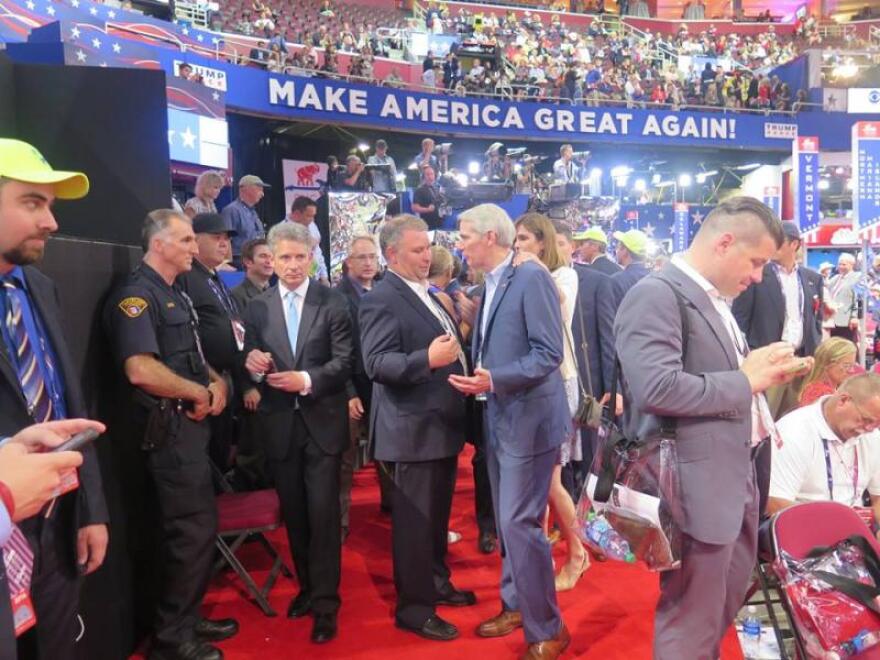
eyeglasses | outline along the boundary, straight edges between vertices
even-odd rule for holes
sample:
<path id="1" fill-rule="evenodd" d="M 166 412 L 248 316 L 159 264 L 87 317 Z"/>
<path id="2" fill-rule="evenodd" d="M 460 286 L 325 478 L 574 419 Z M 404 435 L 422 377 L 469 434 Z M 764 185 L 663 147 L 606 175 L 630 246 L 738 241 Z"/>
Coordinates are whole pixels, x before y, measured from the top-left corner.
<path id="1" fill-rule="evenodd" d="M 374 261 L 378 259 L 378 255 L 372 254 L 362 254 L 358 255 L 351 255 L 351 259 L 355 261 L 363 262 L 367 262 Z"/>
<path id="2" fill-rule="evenodd" d="M 859 414 L 862 427 L 871 430 L 880 428 L 880 419 L 870 417 L 866 415 L 864 411 L 854 399 L 850 397 L 849 400 Z"/>

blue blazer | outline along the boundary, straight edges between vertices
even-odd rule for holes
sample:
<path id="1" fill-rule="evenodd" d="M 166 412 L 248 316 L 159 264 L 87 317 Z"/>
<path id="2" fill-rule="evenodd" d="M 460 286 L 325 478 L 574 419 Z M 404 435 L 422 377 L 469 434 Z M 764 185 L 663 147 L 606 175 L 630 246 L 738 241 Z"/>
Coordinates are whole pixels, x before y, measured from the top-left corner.
<path id="1" fill-rule="evenodd" d="M 588 368 L 594 396 L 599 399 L 610 387 L 610 374 L 603 374 L 603 354 L 609 354 L 613 360 L 614 343 L 613 332 L 614 314 L 600 313 L 600 295 L 608 285 L 608 276 L 586 265 L 575 264 L 574 267 L 579 279 L 577 302 L 572 328 L 572 334 L 574 342 L 574 349 L 582 382 L 587 386 L 587 372 Z M 587 350 L 586 361 L 582 345 L 586 338 Z M 579 315 L 583 316 L 583 333 L 581 326 Z"/>
<path id="2" fill-rule="evenodd" d="M 524 457 L 541 454 L 559 446 L 569 432 L 571 420 L 559 367 L 563 358 L 563 338 L 561 308 L 559 294 L 551 277 L 540 265 L 526 263 L 518 267 L 509 266 L 502 275 L 489 310 L 481 303 L 472 346 L 472 358 L 491 373 L 493 389 L 488 395 L 486 412 L 491 443 L 513 456 Z M 488 315 L 485 336 L 480 335 L 483 315 Z"/>
<path id="3" fill-rule="evenodd" d="M 362 352 L 366 374 L 373 382 L 369 433 L 374 457 L 378 460 L 400 462 L 417 462 L 441 459 L 456 456 L 463 448 L 467 427 L 466 398 L 448 383 L 448 375 L 464 373 L 458 361 L 437 369 L 431 369 L 428 362 L 428 348 L 435 338 L 444 334 L 444 327 L 413 291 L 395 274 L 389 273 L 362 298 L 359 309 Z M 441 313 L 446 313 L 438 301 Z"/>

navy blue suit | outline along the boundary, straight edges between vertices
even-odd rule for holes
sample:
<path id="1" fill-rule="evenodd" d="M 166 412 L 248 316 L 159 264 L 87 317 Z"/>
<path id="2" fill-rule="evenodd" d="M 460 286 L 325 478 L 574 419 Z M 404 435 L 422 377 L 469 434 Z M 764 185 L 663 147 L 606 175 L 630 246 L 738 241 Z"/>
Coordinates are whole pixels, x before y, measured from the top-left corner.
<path id="1" fill-rule="evenodd" d="M 448 527 L 459 454 L 464 445 L 467 417 L 466 398 L 448 383 L 449 374 L 464 374 L 459 361 L 434 370 L 429 366 L 428 349 L 434 339 L 445 334 L 441 321 L 399 275 L 390 272 L 361 299 L 359 310 L 362 352 L 366 374 L 374 383 L 370 420 L 370 441 L 376 459 L 394 462 L 394 489 L 392 497 L 392 554 L 397 601 L 395 615 L 398 624 L 410 629 L 420 629 L 435 612 L 436 601 L 448 596 L 454 590 L 446 562 Z M 432 299 L 437 312 L 445 316 L 450 326 L 456 326 L 437 299 Z"/>
<path id="2" fill-rule="evenodd" d="M 580 379 L 586 389 L 591 385 L 593 397 L 600 399 L 610 387 L 611 372 L 605 374 L 603 355 L 613 361 L 614 349 L 613 326 L 614 316 L 610 306 L 600 306 L 601 296 L 606 295 L 609 284 L 609 277 L 599 271 L 582 264 L 574 264 L 579 280 L 577 302 L 574 319 L 572 323 L 572 335 Z M 579 477 L 584 477 L 592 462 L 594 432 L 584 427 L 581 431 L 583 460 Z M 572 489 L 577 495 L 577 490 L 572 483 Z M 584 343 L 586 343 L 586 360 L 585 358 Z"/>
<path id="3" fill-rule="evenodd" d="M 528 262 L 517 267 L 508 266 L 501 276 L 488 310 L 483 297 L 472 346 L 473 359 L 490 372 L 493 390 L 487 395 L 485 419 L 487 462 L 503 555 L 501 593 L 504 609 L 521 611 L 527 642 L 531 644 L 557 637 L 562 621 L 557 605 L 550 548 L 542 528 L 542 523 L 559 446 L 569 431 L 571 420 L 559 368 L 563 358 L 563 332 L 559 295 L 550 274 L 540 266 Z M 481 333 L 483 316 L 487 314 L 485 334 Z"/>
<path id="4" fill-rule="evenodd" d="M 600 313 L 604 321 L 610 319 L 612 326 L 622 301 L 627 292 L 637 283 L 651 272 L 642 262 L 633 262 L 624 269 L 610 276 L 607 281 L 607 285 L 601 294 L 599 303 Z M 613 346 L 609 346 L 602 351 L 603 367 L 603 375 L 605 379 L 606 391 L 610 391 L 615 357 Z"/>

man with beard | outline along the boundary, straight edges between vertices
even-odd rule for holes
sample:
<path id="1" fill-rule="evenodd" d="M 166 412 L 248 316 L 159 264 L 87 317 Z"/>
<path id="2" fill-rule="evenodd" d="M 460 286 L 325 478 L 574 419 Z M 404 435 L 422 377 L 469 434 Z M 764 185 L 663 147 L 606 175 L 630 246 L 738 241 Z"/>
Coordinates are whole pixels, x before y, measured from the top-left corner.
<path id="1" fill-rule="evenodd" d="M 54 171 L 34 146 L 16 140 L 0 139 L 0 321 L 0 351 L 5 355 L 0 361 L 0 436 L 12 436 L 22 428 L 38 422 L 85 416 L 85 404 L 61 324 L 58 295 L 54 283 L 32 266 L 42 258 L 47 238 L 59 228 L 51 209 L 56 199 L 78 199 L 88 194 L 89 182 L 83 173 Z M 30 591 L 38 626 L 18 638 L 19 658 L 52 659 L 73 657 L 78 627 L 76 621 L 80 576 L 94 571 L 103 563 L 108 541 L 108 517 L 97 459 L 92 448 L 85 448 L 78 474 L 71 473 L 65 485 L 65 494 L 57 499 L 49 515 L 40 515 L 21 522 L 21 528 L 34 554 L 33 573 Z"/>

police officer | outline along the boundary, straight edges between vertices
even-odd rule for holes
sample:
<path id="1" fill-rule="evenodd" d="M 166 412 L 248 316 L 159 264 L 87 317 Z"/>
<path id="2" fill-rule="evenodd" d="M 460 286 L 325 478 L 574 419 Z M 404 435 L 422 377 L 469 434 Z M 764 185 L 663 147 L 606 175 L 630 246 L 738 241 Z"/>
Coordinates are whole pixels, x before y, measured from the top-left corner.
<path id="1" fill-rule="evenodd" d="M 240 353 L 243 349 L 244 337 L 244 327 L 238 306 L 227 287 L 217 273 L 215 269 L 223 263 L 230 246 L 230 238 L 237 234 L 229 225 L 227 219 L 217 213 L 196 214 L 192 220 L 192 228 L 195 233 L 198 252 L 192 264 L 192 269 L 181 274 L 177 279 L 177 284 L 191 299 L 198 316 L 198 331 L 206 360 L 224 379 L 232 391 L 243 391 Z M 211 435 L 209 455 L 215 464 L 225 472 L 228 467 L 233 436 L 232 419 L 232 406 L 227 406 L 223 413 L 210 419 Z M 230 394 L 230 403 L 235 395 Z"/>
<path id="2" fill-rule="evenodd" d="M 210 433 L 207 416 L 220 414 L 226 405 L 227 387 L 222 378 L 206 363 L 197 331 L 198 318 L 189 298 L 176 283 L 177 276 L 190 270 L 198 248 L 192 226 L 187 216 L 167 208 L 151 212 L 144 222 L 143 241 L 146 251 L 143 262 L 109 298 L 104 310 L 104 320 L 115 356 L 133 388 L 131 417 L 144 453 L 147 470 L 154 493 L 160 526 L 159 595 L 150 660 L 219 660 L 223 653 L 207 642 L 223 640 L 237 633 L 238 623 L 232 619 L 213 621 L 199 618 L 199 609 L 211 572 L 217 520 L 207 448 Z"/>

